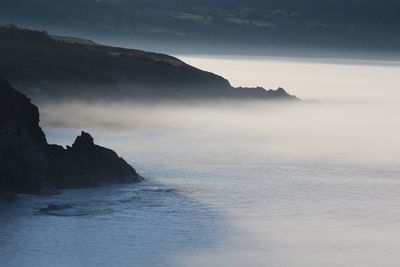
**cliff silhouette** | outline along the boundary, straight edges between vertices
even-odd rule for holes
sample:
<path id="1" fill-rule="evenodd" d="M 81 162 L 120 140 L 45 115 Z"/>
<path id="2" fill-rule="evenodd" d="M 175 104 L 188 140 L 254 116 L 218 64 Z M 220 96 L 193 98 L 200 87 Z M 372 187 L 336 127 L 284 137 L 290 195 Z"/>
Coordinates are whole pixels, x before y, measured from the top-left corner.
<path id="1" fill-rule="evenodd" d="M 116 183 L 139 182 L 141 178 L 134 169 L 113 151 L 95 144 L 90 134 L 83 132 L 75 141 L 71 147 L 64 148 L 60 146 L 48 144 L 44 133 L 39 125 L 39 109 L 31 103 L 30 99 L 10 86 L 8 82 L 0 78 L 0 197 L 10 199 L 15 198 L 15 193 L 47 195 L 57 193 L 57 189 L 94 186 L 106 183 Z"/>
<path id="2" fill-rule="evenodd" d="M 297 99 L 282 90 L 266 90 L 262 88 L 235 88 L 230 85 L 229 81 L 215 74 L 195 68 L 172 56 L 132 49 L 104 46 L 91 41 L 77 38 L 53 36 L 43 32 L 22 29 L 9 25 L 0 27 L 0 73 L 17 89 L 33 99 L 45 100 L 69 98 L 91 100 L 150 100 L 211 99 L 253 99 L 276 100 L 292 100 Z"/>

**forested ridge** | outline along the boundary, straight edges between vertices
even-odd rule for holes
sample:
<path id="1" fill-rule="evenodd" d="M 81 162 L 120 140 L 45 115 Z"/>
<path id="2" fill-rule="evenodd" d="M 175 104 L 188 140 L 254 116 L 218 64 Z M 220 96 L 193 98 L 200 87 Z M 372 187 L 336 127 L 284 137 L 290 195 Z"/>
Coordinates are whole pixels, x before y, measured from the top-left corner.
<path id="1" fill-rule="evenodd" d="M 1 0 L 0 5 L 0 22 L 47 27 L 76 33 L 132 39 L 168 40 L 180 42 L 221 43 L 232 45 L 238 44 L 323 47 L 397 50 L 400 43 L 400 20 L 398 13 L 400 2 L 393 0 L 323 0 L 266 0 L 223 0 L 219 1 L 201 0 L 188 0 L 184 1 L 170 0 L 63 0 L 56 1 L 47 0 Z"/>

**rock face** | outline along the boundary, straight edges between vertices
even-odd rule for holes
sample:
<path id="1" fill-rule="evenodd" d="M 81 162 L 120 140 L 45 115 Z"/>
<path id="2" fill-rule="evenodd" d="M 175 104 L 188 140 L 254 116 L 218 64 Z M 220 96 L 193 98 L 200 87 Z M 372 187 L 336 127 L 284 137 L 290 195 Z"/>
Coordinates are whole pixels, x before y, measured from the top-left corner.
<path id="1" fill-rule="evenodd" d="M 39 115 L 38 108 L 30 103 L 29 99 L 20 93 L 16 91 L 4 80 L 0 79 L 0 187 L 7 188 L 22 193 L 26 193 L 39 192 L 41 184 L 46 175 L 46 171 L 50 165 L 50 160 L 47 152 L 48 148 L 45 136 L 39 125 Z"/>
<path id="2" fill-rule="evenodd" d="M 50 146 L 51 163 L 51 182 L 61 188 L 72 187 L 80 187 L 93 186 L 100 183 L 133 182 L 138 181 L 139 176 L 133 168 L 129 165 L 112 150 L 96 145 L 91 135 L 83 131 L 76 139 L 72 147 L 67 147 L 66 151 L 63 147 L 54 145 Z"/>
<path id="3" fill-rule="evenodd" d="M 76 140 L 74 144 L 66 149 L 60 146 L 48 144 L 44 134 L 39 125 L 39 109 L 31 103 L 30 99 L 15 90 L 4 80 L 0 78 L 0 197 L 11 199 L 13 196 L 12 192 L 34 194 L 51 194 L 57 192 L 57 188 L 64 188 L 92 186 L 104 183 L 137 182 L 141 179 L 134 169 L 113 151 L 94 144 L 93 139 L 88 133 L 83 132 Z"/>

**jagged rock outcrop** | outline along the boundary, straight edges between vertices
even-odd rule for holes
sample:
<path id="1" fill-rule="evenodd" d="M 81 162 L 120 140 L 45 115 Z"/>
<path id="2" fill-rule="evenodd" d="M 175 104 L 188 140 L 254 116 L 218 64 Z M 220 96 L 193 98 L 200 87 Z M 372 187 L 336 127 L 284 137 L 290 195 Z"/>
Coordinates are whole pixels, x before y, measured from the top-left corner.
<path id="1" fill-rule="evenodd" d="M 50 181 L 58 187 L 64 188 L 71 187 L 80 187 L 93 186 L 100 183 L 133 182 L 138 181 L 139 177 L 134 169 L 129 165 L 112 150 L 96 145 L 91 135 L 83 131 L 76 139 L 72 146 L 65 148 L 55 145 L 50 146 L 51 169 L 50 172 L 52 176 Z"/>
<path id="2" fill-rule="evenodd" d="M 31 103 L 30 99 L 15 90 L 4 80 L 0 78 L 0 197 L 9 199 L 13 199 L 13 193 L 44 194 L 51 194 L 57 191 L 57 188 L 66 188 L 91 186 L 103 183 L 126 182 L 136 182 L 141 179 L 134 169 L 113 151 L 94 144 L 93 139 L 88 133 L 83 132 L 76 140 L 74 144 L 66 149 L 60 146 L 48 144 L 45 136 L 39 125 L 39 112 L 37 107 Z"/>

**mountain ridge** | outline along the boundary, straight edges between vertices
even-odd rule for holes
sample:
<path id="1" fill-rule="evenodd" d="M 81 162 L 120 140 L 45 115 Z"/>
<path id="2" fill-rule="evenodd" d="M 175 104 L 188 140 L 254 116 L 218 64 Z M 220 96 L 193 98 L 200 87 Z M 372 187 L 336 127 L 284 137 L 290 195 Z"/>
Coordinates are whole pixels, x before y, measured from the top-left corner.
<path id="1" fill-rule="evenodd" d="M 231 98 L 255 98 L 281 100 L 292 100 L 296 98 L 288 94 L 276 93 L 272 91 L 261 91 L 257 88 L 233 88 L 227 80 L 220 76 L 191 66 L 174 57 L 163 54 L 139 50 L 99 45 L 87 40 L 68 37 L 53 37 L 45 32 L 22 29 L 10 25 L 0 27 L 0 73 L 20 91 L 35 99 L 55 98 L 104 99 L 118 100 L 127 98 L 132 100 L 151 99 L 185 99 L 192 98 L 196 99 Z"/>

